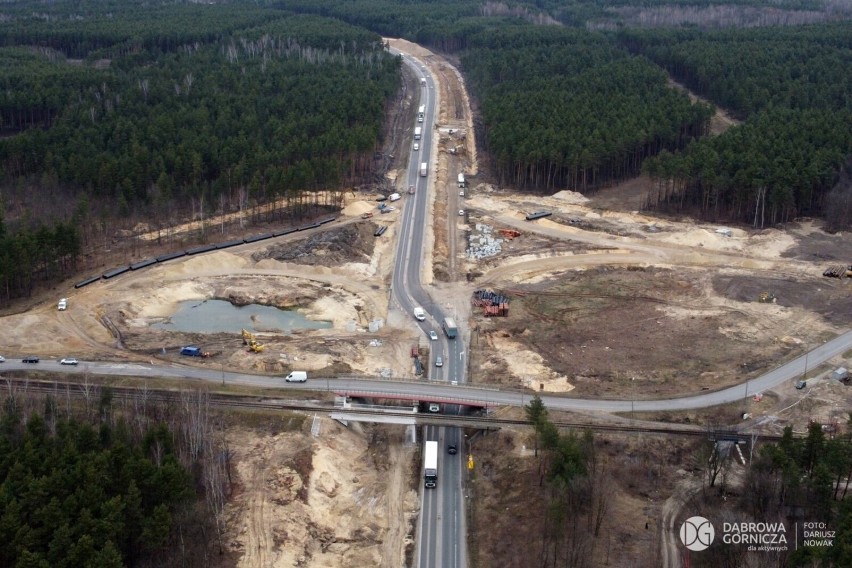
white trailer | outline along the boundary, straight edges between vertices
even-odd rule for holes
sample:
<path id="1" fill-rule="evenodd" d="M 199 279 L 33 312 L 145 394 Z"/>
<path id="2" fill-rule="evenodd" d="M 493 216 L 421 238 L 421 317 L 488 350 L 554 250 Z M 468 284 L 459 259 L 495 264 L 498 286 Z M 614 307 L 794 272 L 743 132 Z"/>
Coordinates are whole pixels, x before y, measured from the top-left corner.
<path id="1" fill-rule="evenodd" d="M 437 486 L 438 472 L 438 467 L 437 463 L 438 459 L 438 441 L 425 441 L 424 458 L 424 482 L 426 488 L 434 488 Z"/>
<path id="2" fill-rule="evenodd" d="M 465 188 L 465 178 L 463 173 L 459 173 L 457 178 L 458 182 L 458 187 L 461 188 Z"/>
<path id="3" fill-rule="evenodd" d="M 422 177 L 426 177 L 428 173 L 428 163 L 426 162 L 422 162 L 420 168 L 420 176 Z"/>

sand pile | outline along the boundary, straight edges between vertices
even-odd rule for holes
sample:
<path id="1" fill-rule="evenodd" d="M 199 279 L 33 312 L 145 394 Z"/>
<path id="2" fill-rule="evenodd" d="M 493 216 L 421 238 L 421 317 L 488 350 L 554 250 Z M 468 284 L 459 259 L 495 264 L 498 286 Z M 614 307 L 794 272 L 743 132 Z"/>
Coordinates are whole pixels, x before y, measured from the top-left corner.
<path id="1" fill-rule="evenodd" d="M 368 202 L 364 201 L 354 201 L 348 204 L 342 211 L 342 214 L 346 216 L 359 216 L 365 213 L 373 211 L 376 207 L 374 205 Z"/>

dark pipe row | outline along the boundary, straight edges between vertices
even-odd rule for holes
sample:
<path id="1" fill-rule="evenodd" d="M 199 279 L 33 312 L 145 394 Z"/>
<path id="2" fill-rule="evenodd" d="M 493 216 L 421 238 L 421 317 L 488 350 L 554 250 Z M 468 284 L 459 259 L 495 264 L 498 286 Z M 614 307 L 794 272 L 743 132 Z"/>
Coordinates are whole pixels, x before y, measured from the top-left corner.
<path id="1" fill-rule="evenodd" d="M 238 239 L 220 243 L 195 247 L 182 251 L 170 253 L 109 270 L 100 275 L 83 280 L 75 284 L 75 288 L 81 288 L 102 279 L 110 279 L 130 271 L 137 270 L 157 263 L 161 263 L 178 258 L 223 249 L 248 243 L 252 243 L 270 238 L 283 236 L 293 233 L 316 228 L 334 221 L 337 217 L 331 217 L 306 226 L 250 236 L 243 239 Z"/>

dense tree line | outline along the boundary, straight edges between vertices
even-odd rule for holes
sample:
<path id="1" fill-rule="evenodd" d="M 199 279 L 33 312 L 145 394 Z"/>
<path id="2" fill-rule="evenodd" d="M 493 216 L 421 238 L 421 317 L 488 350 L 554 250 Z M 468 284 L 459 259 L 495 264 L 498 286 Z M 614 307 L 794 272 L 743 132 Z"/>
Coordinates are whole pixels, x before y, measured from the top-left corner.
<path id="1" fill-rule="evenodd" d="M 187 568 L 209 566 L 222 553 L 224 526 L 224 505 L 230 492 L 230 454 L 222 426 L 211 415 L 207 391 L 185 391 L 155 401 L 143 387 L 132 397 L 114 398 L 110 388 L 90 383 L 84 376 L 83 383 L 41 396 L 8 384 L 0 401 L 0 539 L 0 566 L 53 567 L 183 566 Z"/>
<path id="2" fill-rule="evenodd" d="M 852 26 L 839 24 L 747 30 L 730 30 L 703 33 L 693 30 L 626 31 L 621 36 L 622 42 L 632 50 L 640 52 L 666 68 L 678 81 L 730 111 L 740 119 L 746 119 L 754 113 L 768 108 L 819 109 L 829 110 L 852 109 L 852 74 L 848 71 L 852 63 Z"/>
<path id="3" fill-rule="evenodd" d="M 158 216 L 163 223 L 177 222 L 178 215 L 224 213 L 285 197 L 295 211 L 303 211 L 305 191 L 334 190 L 371 179 L 375 165 L 373 154 L 380 138 L 386 102 L 399 86 L 399 61 L 385 50 L 379 35 L 331 19 L 239 4 L 168 4 L 144 6 L 101 0 L 89 3 L 55 3 L 50 5 L 12 4 L 0 26 L 0 90 L 0 183 L 9 238 L 20 244 L 7 248 L 1 275 L 4 299 L 28 294 L 33 285 L 66 274 L 75 264 L 73 255 L 53 259 L 51 248 L 34 252 L 28 244 L 42 231 L 64 233 L 71 218 L 89 223 L 80 234 L 86 246 L 93 227 L 107 228 L 114 217 Z"/>
<path id="4" fill-rule="evenodd" d="M 59 221 L 52 225 L 26 226 L 15 232 L 8 232 L 0 216 L 0 306 L 8 304 L 13 298 L 29 296 L 35 287 L 68 277 L 74 273 L 81 250 L 80 237 L 76 220 L 65 222 Z"/>
<path id="5" fill-rule="evenodd" d="M 475 44 L 463 55 L 463 64 L 481 100 L 487 147 L 494 157 L 501 182 L 517 186 L 550 189 L 569 187 L 585 191 L 635 175 L 645 158 L 666 149 L 675 150 L 705 133 L 712 110 L 705 105 L 691 103 L 685 95 L 669 88 L 665 73 L 645 59 L 633 57 L 615 47 L 605 38 L 583 32 L 574 32 L 551 28 L 540 33 L 524 28 L 520 30 L 496 30 L 471 39 Z"/>
<path id="6" fill-rule="evenodd" d="M 193 496 L 191 474 L 177 461 L 172 432 L 162 426 L 151 427 L 141 440 L 134 440 L 125 424 L 92 424 L 36 414 L 24 418 L 11 401 L 3 411 L 0 424 L 0 536 L 4 544 L 0 549 L 0 565 L 43 567 L 116 567 L 141 563 L 174 541 L 174 516 Z"/>
<path id="7" fill-rule="evenodd" d="M 837 179 L 837 170 L 852 152 L 852 112 L 845 110 L 832 113 L 814 110 L 773 109 L 758 114 L 741 126 L 730 130 L 722 136 L 706 139 L 691 145 L 682 153 L 665 153 L 645 163 L 645 171 L 657 182 L 648 197 L 648 207 L 656 209 L 697 212 L 705 219 L 731 218 L 751 221 L 755 227 L 790 221 L 799 215 L 819 215 L 822 211 L 826 195 Z M 852 221 L 848 213 L 844 220 L 837 218 L 840 228 Z"/>
<path id="8" fill-rule="evenodd" d="M 621 40 L 630 48 L 652 57 L 693 89 L 730 109 L 748 121 L 741 127 L 730 129 L 720 137 L 696 142 L 682 154 L 665 154 L 646 164 L 646 171 L 658 180 L 656 191 L 649 196 L 649 206 L 666 209 L 698 211 L 704 218 L 748 221 L 759 227 L 792 219 L 800 215 L 826 215 L 826 195 L 837 182 L 838 172 L 852 152 L 852 101 L 847 94 L 852 91 L 852 31 L 849 26 L 826 25 L 789 29 L 742 30 L 707 33 L 692 31 L 648 32 L 624 32 Z M 851 215 L 835 216 L 835 229 L 852 225 Z M 849 197 L 841 194 L 832 199 L 842 202 Z"/>
<path id="9" fill-rule="evenodd" d="M 94 2 L 59 2 L 48 5 L 23 2 L 13 6 L 12 10 L 3 9 L 7 16 L 0 24 L 0 45 L 9 46 L 28 45 L 52 48 L 70 58 L 88 58 L 117 57 L 138 52 L 161 53 L 171 52 L 188 43 L 211 43 L 228 37 L 234 32 L 286 16 L 281 11 L 238 3 L 209 5 L 193 3 L 170 3 L 142 5 L 131 3 L 99 0 Z"/>

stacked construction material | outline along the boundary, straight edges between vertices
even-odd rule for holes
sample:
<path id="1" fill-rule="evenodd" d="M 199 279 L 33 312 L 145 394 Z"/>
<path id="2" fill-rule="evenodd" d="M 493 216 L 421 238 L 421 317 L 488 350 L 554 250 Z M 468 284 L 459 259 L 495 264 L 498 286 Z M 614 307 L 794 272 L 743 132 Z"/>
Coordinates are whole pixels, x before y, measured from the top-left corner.
<path id="1" fill-rule="evenodd" d="M 476 306 L 482 307 L 485 317 L 507 317 L 509 309 L 509 298 L 501 294 L 488 290 L 476 290 L 473 295 L 472 303 Z"/>
<path id="2" fill-rule="evenodd" d="M 834 266 L 828 268 L 823 272 L 823 276 L 841 278 L 845 276 L 852 276 L 852 265 L 847 266 L 840 265 Z"/>

